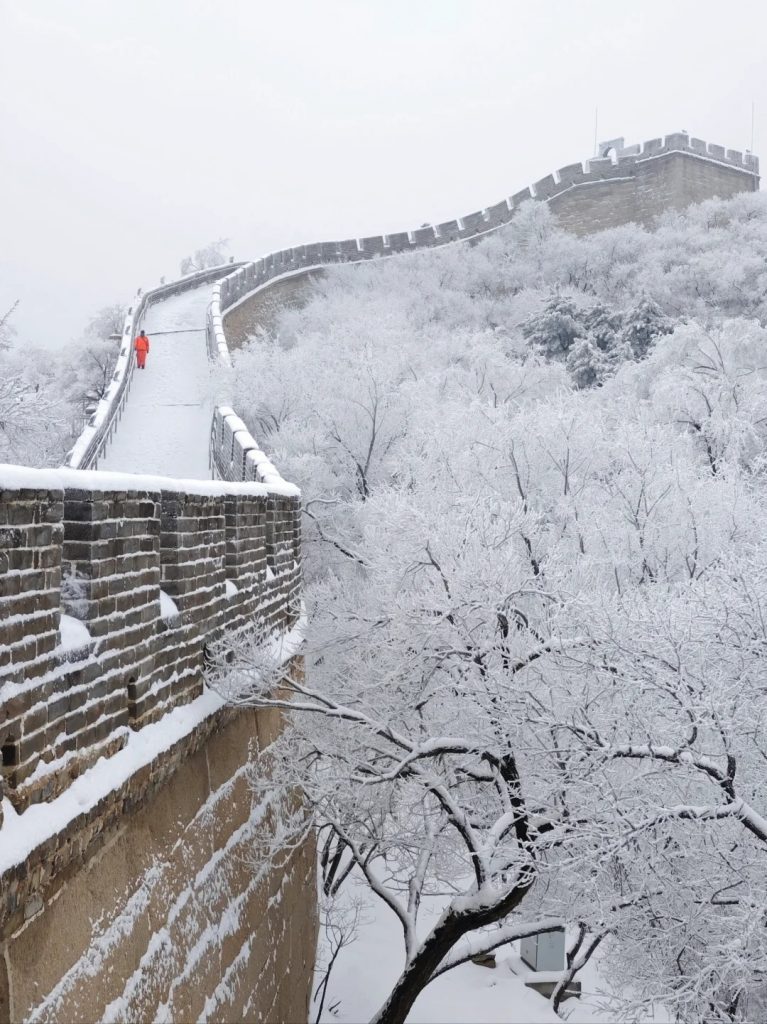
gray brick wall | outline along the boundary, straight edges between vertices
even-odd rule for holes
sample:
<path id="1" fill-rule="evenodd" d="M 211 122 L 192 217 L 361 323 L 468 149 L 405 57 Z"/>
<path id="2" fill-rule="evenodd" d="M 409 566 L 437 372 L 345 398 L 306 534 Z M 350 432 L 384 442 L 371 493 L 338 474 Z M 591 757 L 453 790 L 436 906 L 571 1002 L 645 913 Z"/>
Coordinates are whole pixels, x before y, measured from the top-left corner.
<path id="1" fill-rule="evenodd" d="M 99 757 L 112 755 L 127 741 L 128 729 L 139 729 L 202 693 L 206 644 L 225 628 L 257 627 L 265 632 L 287 628 L 297 620 L 300 585 L 300 506 L 298 497 L 268 493 L 263 485 L 238 488 L 222 484 L 220 494 L 187 494 L 175 490 L 17 489 L 3 491 L 0 506 L 0 741 L 3 757 L 2 778 L 6 793 L 18 809 L 56 796 Z M 61 612 L 80 620 L 90 632 L 90 641 L 74 649 L 60 644 Z M 161 612 L 160 589 L 174 600 L 179 614 L 163 617 Z M 82 474 L 91 483 L 96 474 Z"/>

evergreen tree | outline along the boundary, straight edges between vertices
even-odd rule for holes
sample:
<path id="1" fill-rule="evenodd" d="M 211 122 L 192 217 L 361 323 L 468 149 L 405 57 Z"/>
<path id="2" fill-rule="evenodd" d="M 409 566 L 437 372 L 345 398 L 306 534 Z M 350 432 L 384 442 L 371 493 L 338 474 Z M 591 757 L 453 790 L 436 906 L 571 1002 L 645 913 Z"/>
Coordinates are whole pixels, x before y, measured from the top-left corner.
<path id="1" fill-rule="evenodd" d="M 674 328 L 673 323 L 653 300 L 644 296 L 636 305 L 625 313 L 622 340 L 631 351 L 634 359 L 639 360 L 646 356 L 655 341 L 659 336 L 671 333 Z"/>
<path id="2" fill-rule="evenodd" d="M 566 367 L 572 378 L 574 385 L 578 388 L 587 388 L 599 383 L 604 379 L 609 367 L 604 355 L 590 337 L 578 338 L 571 348 L 566 360 Z"/>
<path id="3" fill-rule="evenodd" d="M 557 294 L 546 305 L 542 312 L 529 318 L 522 327 L 523 334 L 528 343 L 535 351 L 549 359 L 560 359 L 567 355 L 577 338 L 583 335 L 580 312 L 572 299 Z"/>
<path id="4" fill-rule="evenodd" d="M 613 310 L 602 303 L 598 303 L 586 313 L 583 323 L 586 332 L 595 346 L 602 352 L 613 352 L 619 345 L 619 338 L 624 326 L 624 317 L 620 311 Z"/>

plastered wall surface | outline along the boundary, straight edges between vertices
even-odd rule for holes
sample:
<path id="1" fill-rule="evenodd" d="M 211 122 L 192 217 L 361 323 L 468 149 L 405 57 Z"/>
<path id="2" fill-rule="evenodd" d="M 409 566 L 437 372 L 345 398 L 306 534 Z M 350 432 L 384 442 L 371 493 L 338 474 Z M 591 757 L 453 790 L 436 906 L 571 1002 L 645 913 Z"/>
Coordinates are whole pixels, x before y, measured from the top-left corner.
<path id="1" fill-rule="evenodd" d="M 41 893 L 37 911 L 5 937 L 0 946 L 0 1021 L 90 1022 L 103 1019 L 132 1022 L 175 1020 L 306 1022 L 317 932 L 313 846 L 288 854 L 277 870 L 268 870 L 259 854 L 271 820 L 267 809 L 255 806 L 248 782 L 248 762 L 257 746 L 267 747 L 281 727 L 278 712 L 227 711 L 212 732 L 209 725 L 201 745 L 178 753 L 179 764 L 147 801 L 112 825 L 102 847 L 53 893 Z"/>

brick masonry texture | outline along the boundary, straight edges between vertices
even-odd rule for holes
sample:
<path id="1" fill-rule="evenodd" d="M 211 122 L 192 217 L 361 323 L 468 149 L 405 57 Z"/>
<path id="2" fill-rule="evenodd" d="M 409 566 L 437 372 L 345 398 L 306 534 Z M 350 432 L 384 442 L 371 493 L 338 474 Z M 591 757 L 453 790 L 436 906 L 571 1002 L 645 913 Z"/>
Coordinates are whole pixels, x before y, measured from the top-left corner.
<path id="1" fill-rule="evenodd" d="M 129 729 L 136 730 L 202 693 L 206 644 L 225 628 L 252 626 L 257 621 L 263 633 L 291 627 L 297 619 L 300 588 L 300 510 L 298 497 L 243 495 L 199 496 L 167 491 L 20 490 L 3 492 L 0 506 L 0 740 L 4 792 L 18 810 L 56 796 L 99 757 L 115 753 L 126 741 Z M 91 639 L 79 649 L 65 649 L 60 642 L 61 612 L 81 620 Z M 162 617 L 160 589 L 175 602 L 178 614 Z"/>

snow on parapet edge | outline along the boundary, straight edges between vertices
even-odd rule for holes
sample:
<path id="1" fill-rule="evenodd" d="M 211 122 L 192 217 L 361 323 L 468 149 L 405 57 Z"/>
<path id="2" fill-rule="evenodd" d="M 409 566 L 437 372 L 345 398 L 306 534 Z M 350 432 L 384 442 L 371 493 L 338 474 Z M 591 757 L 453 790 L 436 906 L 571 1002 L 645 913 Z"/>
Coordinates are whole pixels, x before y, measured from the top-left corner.
<path id="1" fill-rule="evenodd" d="M 230 406 L 217 406 L 214 415 L 214 427 L 218 417 L 228 429 L 234 441 L 238 443 L 242 451 L 243 465 L 249 464 L 253 467 L 254 479 L 268 486 L 281 486 L 286 484 L 279 471 L 263 451 L 258 446 L 246 425 Z M 286 486 L 295 486 L 291 484 Z"/>
<path id="2" fill-rule="evenodd" d="M 88 769 L 58 796 L 46 803 L 32 804 L 21 813 L 16 811 L 8 798 L 2 800 L 4 819 L 0 831 L 0 875 L 29 857 L 33 850 L 54 835 L 64 830 L 70 822 L 93 808 L 111 792 L 117 789 L 137 772 L 191 733 L 198 726 L 229 703 L 224 697 L 207 688 L 203 694 L 188 704 L 175 707 L 159 721 L 148 725 L 136 732 L 129 730 L 128 744 L 105 761 L 101 759 Z M 299 652 L 304 639 L 306 622 L 303 616 L 294 627 L 272 643 L 272 655 L 284 665 Z"/>
<path id="3" fill-rule="evenodd" d="M 234 482 L 219 480 L 180 479 L 153 475 L 107 472 L 96 470 L 80 470 L 67 467 L 55 469 L 38 469 L 8 464 L 0 464 L 0 490 L 11 491 L 24 489 L 53 491 L 86 490 L 106 492 L 123 491 L 173 492 L 203 496 L 240 496 L 267 497 L 271 495 L 299 498 L 301 493 L 298 487 L 283 480 L 276 471 L 262 482 Z"/>

